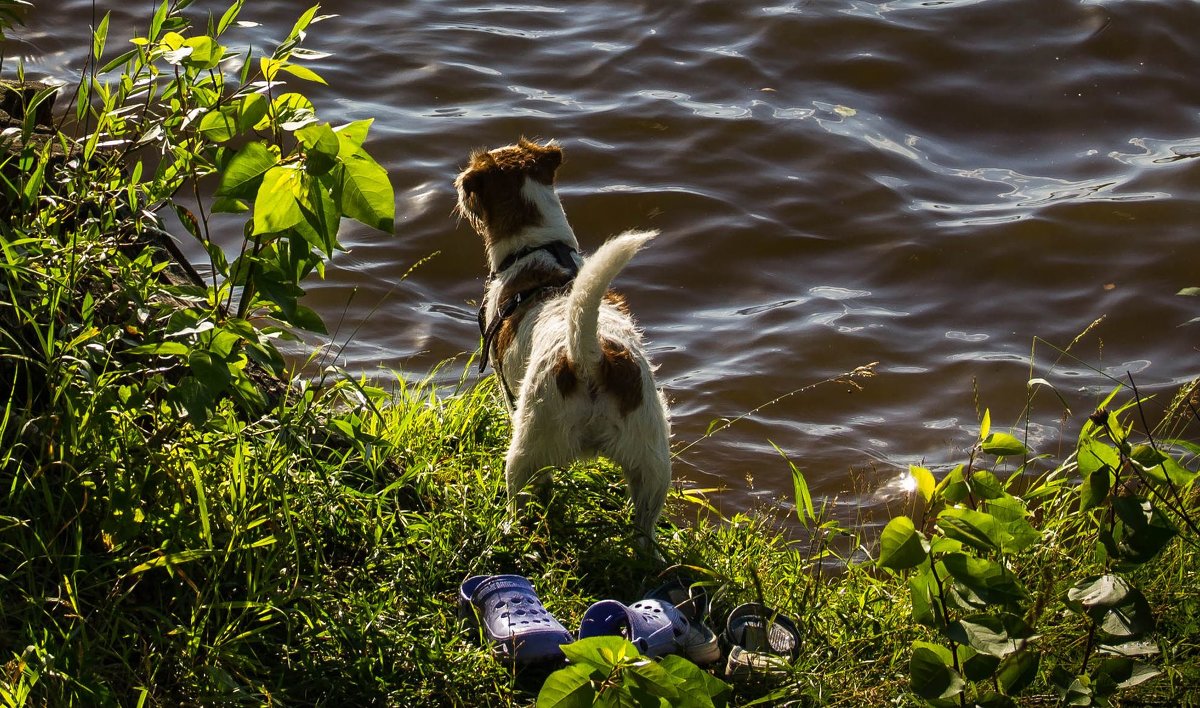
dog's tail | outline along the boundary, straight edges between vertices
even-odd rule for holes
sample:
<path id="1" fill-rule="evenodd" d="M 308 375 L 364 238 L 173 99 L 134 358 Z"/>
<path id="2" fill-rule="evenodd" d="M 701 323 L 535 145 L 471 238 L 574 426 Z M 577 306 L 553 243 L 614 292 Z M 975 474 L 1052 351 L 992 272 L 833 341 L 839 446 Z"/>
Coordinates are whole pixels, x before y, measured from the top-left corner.
<path id="1" fill-rule="evenodd" d="M 575 279 L 568 300 L 567 320 L 568 334 L 567 341 L 569 361 L 573 364 L 590 368 L 600 362 L 601 354 L 598 332 L 599 308 L 610 283 L 644 244 L 658 235 L 658 231 L 627 231 L 609 240 L 587 259 Z"/>

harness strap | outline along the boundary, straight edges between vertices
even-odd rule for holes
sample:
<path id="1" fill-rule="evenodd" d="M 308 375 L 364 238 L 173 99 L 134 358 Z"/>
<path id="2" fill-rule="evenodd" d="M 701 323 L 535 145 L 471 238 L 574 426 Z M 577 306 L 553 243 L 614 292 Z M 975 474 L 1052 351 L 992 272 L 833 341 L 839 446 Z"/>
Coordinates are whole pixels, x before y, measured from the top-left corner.
<path id="1" fill-rule="evenodd" d="M 483 372 L 489 362 L 493 342 L 505 320 L 512 316 L 522 304 L 533 300 L 552 291 L 561 290 L 571 283 L 579 271 L 574 259 L 575 249 L 560 241 L 553 242 L 525 248 L 511 254 L 501 263 L 499 269 L 489 274 L 485 288 L 485 299 L 478 310 L 477 319 L 483 341 L 480 360 L 479 373 Z M 486 291 L 492 280 L 500 273 L 515 265 L 518 261 L 539 251 L 545 251 L 551 254 L 559 265 L 569 272 L 564 282 L 554 285 L 540 285 L 517 293 L 500 304 L 495 319 L 486 323 Z M 498 374 L 500 368 L 495 366 Z"/>

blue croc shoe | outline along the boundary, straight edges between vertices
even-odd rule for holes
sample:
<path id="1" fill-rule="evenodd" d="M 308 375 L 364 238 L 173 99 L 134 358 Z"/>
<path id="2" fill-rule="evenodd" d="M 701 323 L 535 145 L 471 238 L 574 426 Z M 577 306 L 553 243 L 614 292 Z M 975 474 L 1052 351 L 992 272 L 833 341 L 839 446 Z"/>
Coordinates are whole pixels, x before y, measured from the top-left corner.
<path id="1" fill-rule="evenodd" d="M 680 649 L 680 643 L 688 634 L 691 624 L 674 606 L 660 600 L 648 599 L 636 602 L 629 606 L 614 600 L 605 600 L 595 603 L 585 611 L 579 631 L 580 639 L 592 636 L 616 635 L 622 636 L 636 646 L 643 656 L 654 657 L 676 652 Z"/>
<path id="2" fill-rule="evenodd" d="M 546 610 L 537 596 L 529 580 L 519 575 L 505 575 L 485 576 L 472 576 L 462 583 L 459 595 L 460 611 L 466 616 L 475 618 L 491 643 L 494 654 L 503 661 L 520 665 L 559 661 L 565 659 L 560 646 L 574 641 L 574 637 Z"/>

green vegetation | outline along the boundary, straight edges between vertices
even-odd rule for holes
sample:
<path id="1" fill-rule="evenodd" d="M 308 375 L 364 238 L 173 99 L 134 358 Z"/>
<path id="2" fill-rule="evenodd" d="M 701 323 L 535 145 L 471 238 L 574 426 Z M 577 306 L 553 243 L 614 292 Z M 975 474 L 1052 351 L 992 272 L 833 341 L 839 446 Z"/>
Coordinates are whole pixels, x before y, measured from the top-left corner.
<path id="1" fill-rule="evenodd" d="M 915 467 L 913 513 L 889 523 L 875 552 L 873 538 L 829 518 L 793 465 L 799 540 L 770 509 L 719 518 L 698 491 L 675 492 L 660 538 L 664 557 L 708 587 L 717 621 L 740 601 L 761 600 L 794 618 L 804 641 L 796 665 L 731 687 L 675 657 L 649 664 L 616 638 L 581 642 L 569 650 L 579 666 L 554 680 L 501 666 L 457 618 L 457 586 L 468 574 L 518 572 L 531 579 L 548 609 L 570 628 L 598 598 L 632 601 L 659 584 L 662 567 L 636 553 L 621 476 L 604 464 L 579 464 L 563 473 L 549 500 L 506 535 L 502 464 L 508 429 L 492 380 L 434 385 L 470 362 L 448 362 L 427 378 L 367 383 L 326 367 L 317 379 L 284 386 L 287 367 L 273 344 L 295 327 L 321 331 L 320 317 L 300 304 L 301 284 L 337 250 L 337 225 L 344 216 L 390 231 L 392 188 L 367 151 L 367 123 L 330 127 L 300 93 L 275 93 L 279 73 L 314 82 L 298 43 L 320 17 L 309 10 L 280 46 L 261 58 L 224 44 L 243 3 L 197 29 L 176 4 L 163 3 L 130 52 L 106 60 L 106 20 L 97 29 L 92 63 L 78 85 L 72 125 L 57 133 L 34 123 L 51 90 L 21 92 L 25 121 L 3 135 L 0 235 L 0 705 L 568 705 L 705 696 L 717 704 L 950 705 L 1097 704 L 1124 698 L 1180 703 L 1200 694 L 1200 588 L 1195 385 L 1180 394 L 1158 427 L 1145 424 L 1135 390 L 1116 394 L 1130 401 L 1078 422 L 1078 446 L 1062 461 L 1032 455 L 1021 440 L 984 422 L 964 465 L 939 476 Z M 205 283 L 171 265 L 157 214 L 169 208 L 209 253 L 212 279 Z M 245 241 L 229 261 L 207 227 L 210 210 L 246 212 Z M 175 198 L 207 194 L 217 197 L 195 215 Z"/>

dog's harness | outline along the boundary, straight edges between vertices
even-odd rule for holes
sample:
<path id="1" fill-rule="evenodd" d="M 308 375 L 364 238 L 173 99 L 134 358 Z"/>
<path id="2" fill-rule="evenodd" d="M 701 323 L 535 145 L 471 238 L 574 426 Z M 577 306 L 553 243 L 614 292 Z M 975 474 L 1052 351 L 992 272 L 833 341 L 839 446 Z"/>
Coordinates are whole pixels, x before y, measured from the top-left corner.
<path id="1" fill-rule="evenodd" d="M 489 362 L 491 351 L 495 338 L 504 322 L 522 306 L 547 296 L 560 293 L 572 282 L 578 273 L 578 266 L 574 258 L 576 250 L 563 242 L 557 241 L 521 249 L 511 254 L 501 263 L 498 269 L 490 273 L 485 284 L 485 298 L 478 311 L 477 319 L 483 341 L 479 370 L 482 374 Z M 486 322 L 487 295 L 491 283 L 497 276 L 519 261 L 539 251 L 544 251 L 550 254 L 561 267 L 567 271 L 567 275 L 559 282 L 552 284 L 542 284 L 516 293 L 499 304 L 496 316 L 491 322 Z M 513 403 L 514 397 L 503 374 L 500 361 L 498 357 L 493 364 L 509 403 Z"/>

